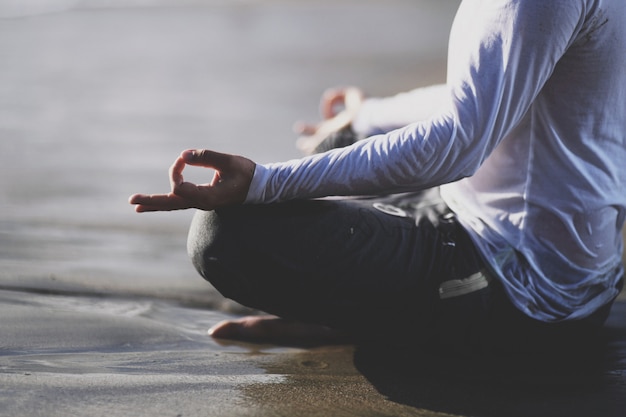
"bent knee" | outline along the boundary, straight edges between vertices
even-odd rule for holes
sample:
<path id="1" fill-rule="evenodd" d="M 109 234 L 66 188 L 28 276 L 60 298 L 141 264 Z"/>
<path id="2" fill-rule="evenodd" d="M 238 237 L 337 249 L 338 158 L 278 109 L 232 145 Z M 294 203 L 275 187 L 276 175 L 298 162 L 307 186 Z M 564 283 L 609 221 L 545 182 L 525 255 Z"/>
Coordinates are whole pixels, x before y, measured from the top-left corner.
<path id="1" fill-rule="evenodd" d="M 211 261 L 217 259 L 223 250 L 224 242 L 222 236 L 226 234 L 223 231 L 223 223 L 218 214 L 214 211 L 198 211 L 194 214 L 189 231 L 187 242 L 187 252 L 194 266 L 202 276 L 206 279 L 211 265 L 215 262 Z"/>
<path id="2" fill-rule="evenodd" d="M 239 279 L 235 278 L 239 275 L 233 269 L 233 265 L 237 264 L 240 257 L 239 246 L 236 241 L 236 233 L 227 226 L 228 222 L 218 213 L 214 211 L 198 211 L 194 216 L 190 228 L 187 243 L 188 254 L 194 266 L 200 275 L 214 286 L 220 293 L 226 297 L 234 299 L 238 298 Z"/>

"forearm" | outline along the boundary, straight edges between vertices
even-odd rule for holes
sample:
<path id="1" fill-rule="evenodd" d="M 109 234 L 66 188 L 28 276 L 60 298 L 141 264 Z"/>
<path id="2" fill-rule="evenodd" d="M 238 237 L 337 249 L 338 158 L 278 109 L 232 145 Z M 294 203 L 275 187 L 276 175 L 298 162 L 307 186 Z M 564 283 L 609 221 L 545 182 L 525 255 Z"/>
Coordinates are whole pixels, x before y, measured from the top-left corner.
<path id="1" fill-rule="evenodd" d="M 468 149 L 469 141 L 449 141 L 457 129 L 454 114 L 440 118 L 435 127 L 429 122 L 416 123 L 384 135 L 375 136 L 358 142 L 352 146 L 283 163 L 276 163 L 258 166 L 247 197 L 246 203 L 269 203 L 293 199 L 312 198 L 332 196 L 362 195 L 399 192 L 426 188 L 455 180 L 473 173 L 480 163 L 482 153 L 480 148 Z"/>

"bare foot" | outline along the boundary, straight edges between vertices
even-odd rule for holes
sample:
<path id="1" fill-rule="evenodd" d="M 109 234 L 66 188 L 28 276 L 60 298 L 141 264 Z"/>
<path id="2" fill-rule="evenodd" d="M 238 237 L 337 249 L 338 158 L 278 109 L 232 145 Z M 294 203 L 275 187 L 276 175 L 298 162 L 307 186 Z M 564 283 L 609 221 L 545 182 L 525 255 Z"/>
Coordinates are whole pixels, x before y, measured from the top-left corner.
<path id="1" fill-rule="evenodd" d="M 342 332 L 320 325 L 297 322 L 288 320 L 274 316 L 249 316 L 234 320 L 228 320 L 221 322 L 209 329 L 208 334 L 215 338 L 237 340 L 256 343 L 266 343 L 282 345 L 301 346 L 323 345 L 330 344 L 349 343 L 348 337 Z"/>

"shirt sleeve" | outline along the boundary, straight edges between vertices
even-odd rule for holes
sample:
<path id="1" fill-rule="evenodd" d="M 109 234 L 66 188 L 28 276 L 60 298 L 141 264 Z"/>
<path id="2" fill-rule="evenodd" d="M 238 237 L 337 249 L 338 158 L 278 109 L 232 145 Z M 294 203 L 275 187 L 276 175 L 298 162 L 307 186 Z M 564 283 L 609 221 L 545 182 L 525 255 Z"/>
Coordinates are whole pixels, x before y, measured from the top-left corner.
<path id="1" fill-rule="evenodd" d="M 557 62 L 572 42 L 583 21 L 585 2 L 580 0 L 467 0 L 460 5 L 451 33 L 448 62 L 448 98 L 440 113 L 430 118 L 381 135 L 371 137 L 348 147 L 283 163 L 268 164 L 257 168 L 246 202 L 251 203 L 266 203 L 299 198 L 313 198 L 334 195 L 356 195 L 398 192 L 426 188 L 452 182 L 473 174 L 498 144 L 520 121 L 551 74 Z"/>

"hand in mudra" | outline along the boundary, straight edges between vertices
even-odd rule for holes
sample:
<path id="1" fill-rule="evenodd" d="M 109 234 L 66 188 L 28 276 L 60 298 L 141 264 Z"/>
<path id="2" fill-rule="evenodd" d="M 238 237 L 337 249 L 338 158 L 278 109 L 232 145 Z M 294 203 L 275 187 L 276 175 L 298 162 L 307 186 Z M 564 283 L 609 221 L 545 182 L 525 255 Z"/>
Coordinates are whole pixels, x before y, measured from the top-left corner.
<path id="1" fill-rule="evenodd" d="M 320 113 L 323 120 L 315 124 L 299 122 L 294 125 L 294 129 L 299 135 L 296 145 L 300 150 L 306 154 L 310 154 L 315 153 L 316 147 L 330 135 L 343 129 L 352 124 L 364 101 L 364 94 L 359 88 L 353 87 L 327 89 L 324 93 L 320 101 Z"/>
<path id="2" fill-rule="evenodd" d="M 129 202 L 134 205 L 137 212 L 166 211 L 194 208 L 205 210 L 212 210 L 216 208 L 243 203 L 247 195 L 256 165 L 253 161 L 240 156 L 220 153 L 207 150 L 187 150 L 182 152 L 170 168 L 169 172 L 171 191 L 166 194 L 135 194 L 130 197 Z M 184 181 L 183 172 L 186 165 L 200 166 L 214 169 L 215 173 L 211 182 L 206 184 L 195 184 Z"/>

